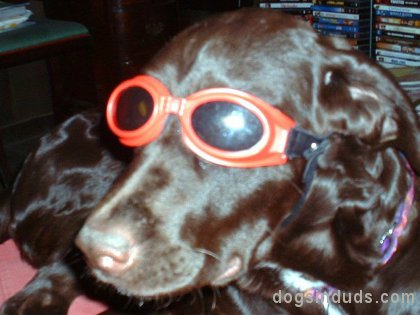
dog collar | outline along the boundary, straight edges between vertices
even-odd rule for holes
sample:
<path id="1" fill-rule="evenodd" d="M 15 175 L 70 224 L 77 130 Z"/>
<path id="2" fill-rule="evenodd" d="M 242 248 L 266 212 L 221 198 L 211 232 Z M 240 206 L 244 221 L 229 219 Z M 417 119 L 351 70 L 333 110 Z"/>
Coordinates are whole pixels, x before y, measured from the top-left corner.
<path id="1" fill-rule="evenodd" d="M 394 216 L 393 222 L 391 226 L 388 230 L 383 236 L 380 241 L 381 250 L 383 255 L 382 264 L 383 266 L 391 259 L 393 255 L 396 251 L 398 247 L 398 240 L 404 231 L 408 223 L 408 219 L 410 214 L 411 209 L 413 205 L 415 194 L 415 176 L 414 172 L 406 159 L 406 167 L 408 171 L 410 178 L 410 183 L 409 188 L 403 200 L 398 207 L 396 212 Z"/>

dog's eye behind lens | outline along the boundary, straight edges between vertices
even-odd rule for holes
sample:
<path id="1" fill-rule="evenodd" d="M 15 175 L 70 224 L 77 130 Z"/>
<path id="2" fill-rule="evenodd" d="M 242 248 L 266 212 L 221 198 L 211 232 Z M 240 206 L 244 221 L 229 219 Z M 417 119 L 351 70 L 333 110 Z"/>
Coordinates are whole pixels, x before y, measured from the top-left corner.
<path id="1" fill-rule="evenodd" d="M 123 130 L 134 130 L 144 125 L 151 116 L 153 111 L 153 100 L 150 94 L 145 90 L 139 87 L 134 87 L 126 89 L 122 92 L 118 100 L 118 103 L 116 107 L 116 122 L 119 128 Z"/>
<path id="2" fill-rule="evenodd" d="M 212 146 L 223 150 L 232 151 L 238 151 L 248 149 L 255 145 L 261 139 L 263 132 L 263 128 L 261 123 L 255 115 L 245 108 L 241 106 L 225 102 L 210 102 L 198 107 L 194 112 L 192 118 L 192 124 L 194 129 L 197 134 L 203 141 Z"/>

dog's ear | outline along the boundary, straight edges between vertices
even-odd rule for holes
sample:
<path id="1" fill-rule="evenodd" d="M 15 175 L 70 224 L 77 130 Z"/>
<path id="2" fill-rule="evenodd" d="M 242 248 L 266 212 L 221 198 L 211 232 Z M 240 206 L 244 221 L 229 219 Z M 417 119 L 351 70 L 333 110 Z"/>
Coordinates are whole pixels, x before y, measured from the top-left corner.
<path id="1" fill-rule="evenodd" d="M 377 216 L 375 209 L 380 209 L 377 196 L 372 195 L 372 198 L 365 198 L 367 194 L 376 193 L 371 189 L 363 186 L 364 182 L 359 182 L 359 186 L 349 191 L 353 198 L 345 200 L 342 205 L 338 208 L 333 224 L 336 237 L 338 238 L 341 249 L 352 264 L 358 265 L 363 274 L 371 274 L 381 265 L 383 257 L 382 256 L 380 244 L 381 233 L 385 233 L 389 227 L 384 219 Z"/>
<path id="2" fill-rule="evenodd" d="M 306 272 L 339 288 L 353 289 L 362 287 L 371 280 L 383 260 L 383 256 L 380 243 L 382 237 L 390 228 L 397 206 L 406 187 L 393 187 L 392 182 L 399 186 L 405 186 L 406 173 L 400 173 L 397 150 L 390 148 L 377 150 L 366 144 L 356 136 L 344 136 L 337 133 L 330 136 L 328 144 L 323 153 L 318 158 L 318 164 L 313 179 L 306 192 L 305 200 L 294 220 L 286 226 L 277 228 L 279 245 L 275 250 L 275 257 L 287 267 Z M 385 159 L 388 153 L 396 161 Z"/>
<path id="3" fill-rule="evenodd" d="M 344 136 L 336 132 L 330 136 L 325 150 L 318 158 L 318 164 L 311 182 L 306 191 L 304 202 L 292 221 L 286 225 L 280 225 L 275 232 L 275 237 L 278 241 L 272 251 L 273 259 L 290 268 L 305 272 L 338 288 L 353 289 L 362 287 L 368 283 L 383 264 L 387 253 L 383 251 L 381 242 L 393 226 L 394 221 L 400 205 L 409 188 L 409 172 L 406 167 L 404 158 L 396 149 L 391 147 L 378 149 L 365 143 L 357 136 Z M 407 233 L 399 242 L 399 248 L 403 248 L 413 231 L 408 224 L 406 229 Z"/>
<path id="4" fill-rule="evenodd" d="M 347 257 L 364 268 L 373 272 L 384 263 L 385 254 L 381 247 L 381 242 L 392 228 L 401 202 L 408 190 L 407 178 L 408 172 L 403 159 L 399 153 L 393 148 L 389 148 L 360 155 L 359 163 L 356 177 L 350 172 L 346 178 L 342 178 L 338 192 L 339 197 L 341 201 L 334 220 L 335 233 L 340 242 Z"/>
<path id="5" fill-rule="evenodd" d="M 314 117 L 326 134 L 330 130 L 344 134 L 357 136 L 367 144 L 381 146 L 392 146 L 405 153 L 416 172 L 420 174 L 420 129 L 419 122 L 416 116 L 414 106 L 395 80 L 387 71 L 366 58 L 356 53 L 341 49 L 342 54 L 332 54 L 328 65 L 322 66 L 318 92 L 318 106 Z"/>

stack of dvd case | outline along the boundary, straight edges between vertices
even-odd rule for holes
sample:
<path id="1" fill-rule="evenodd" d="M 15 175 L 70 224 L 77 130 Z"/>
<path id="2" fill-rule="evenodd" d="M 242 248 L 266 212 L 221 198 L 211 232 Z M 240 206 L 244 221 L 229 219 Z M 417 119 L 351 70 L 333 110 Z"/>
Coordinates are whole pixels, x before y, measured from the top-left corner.
<path id="1" fill-rule="evenodd" d="M 312 0 L 259 0 L 259 7 L 269 9 L 280 10 L 293 15 L 297 15 L 302 16 L 305 20 L 310 21 L 312 20 Z"/>
<path id="2" fill-rule="evenodd" d="M 374 8 L 375 10 L 375 52 L 376 60 L 383 66 L 387 68 L 402 67 L 420 67 L 420 0 L 375 0 Z"/>
<path id="3" fill-rule="evenodd" d="M 370 56 L 372 51 L 371 38 L 371 24 L 372 10 L 370 0 L 313 0 L 313 28 L 322 35 L 339 37 L 348 39 L 351 44 L 354 48 L 363 52 Z"/>

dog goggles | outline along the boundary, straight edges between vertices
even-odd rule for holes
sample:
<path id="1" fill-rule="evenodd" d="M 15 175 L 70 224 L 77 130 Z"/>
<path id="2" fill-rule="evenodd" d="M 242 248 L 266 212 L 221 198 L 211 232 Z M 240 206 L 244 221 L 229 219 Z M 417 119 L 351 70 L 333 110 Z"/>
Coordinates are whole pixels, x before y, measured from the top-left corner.
<path id="1" fill-rule="evenodd" d="M 241 91 L 229 88 L 213 88 L 201 90 L 185 98 L 179 98 L 171 95 L 166 87 L 156 79 L 145 74 L 123 82 L 111 94 L 107 107 L 107 121 L 110 128 L 123 144 L 135 147 L 144 145 L 156 139 L 164 129 L 166 119 L 171 114 L 177 115 L 181 123 L 183 141 L 188 148 L 200 157 L 210 162 L 223 166 L 248 168 L 283 164 L 287 162 L 286 149 L 289 133 L 295 122 L 273 106 L 254 96 Z"/>

